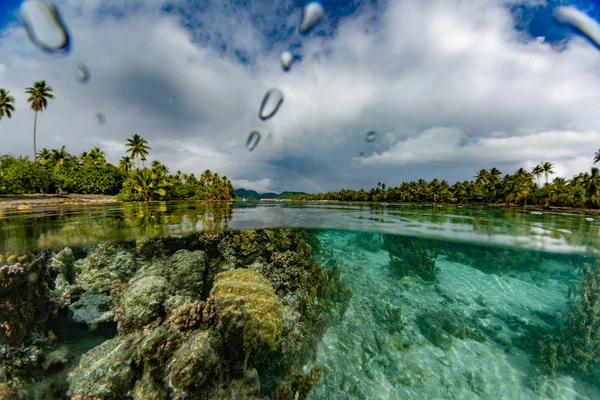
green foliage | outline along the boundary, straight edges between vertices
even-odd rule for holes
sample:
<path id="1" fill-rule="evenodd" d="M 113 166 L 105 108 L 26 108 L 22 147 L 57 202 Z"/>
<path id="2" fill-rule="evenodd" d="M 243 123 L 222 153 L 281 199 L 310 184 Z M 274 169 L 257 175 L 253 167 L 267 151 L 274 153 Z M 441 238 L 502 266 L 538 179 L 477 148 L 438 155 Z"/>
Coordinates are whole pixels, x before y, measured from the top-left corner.
<path id="1" fill-rule="evenodd" d="M 555 178 L 551 184 L 547 181 L 554 172 L 553 163 L 545 162 L 533 169 L 532 173 L 520 168 L 513 174 L 503 175 L 496 167 L 489 170 L 483 169 L 477 172 L 472 181 L 455 182 L 452 186 L 448 182 L 435 179 L 429 182 L 422 179 L 417 181 L 405 182 L 396 187 L 388 187 L 380 182 L 373 188 L 368 191 L 343 189 L 338 192 L 332 192 L 313 194 L 297 194 L 290 197 L 294 200 L 370 201 L 379 202 L 448 203 L 500 203 L 522 205 L 534 205 L 564 207 L 600 207 L 600 174 L 597 168 L 592 168 L 590 173 L 582 173 L 568 181 L 560 177 Z M 540 178 L 545 175 L 546 183 L 543 187 Z M 534 175 L 538 183 L 534 184 Z"/>
<path id="2" fill-rule="evenodd" d="M 567 322 L 559 331 L 547 336 L 538 342 L 538 352 L 537 357 L 542 366 L 548 373 L 552 374 L 556 371 L 566 371 L 591 376 L 599 374 L 597 369 L 600 365 L 600 260 L 596 260 L 593 268 L 587 263 L 583 263 L 584 277 L 581 286 L 581 298 L 574 312 L 569 313 Z"/>
<path id="3" fill-rule="evenodd" d="M 2 174 L 0 177 L 0 193 L 19 194 L 35 193 L 40 191 L 47 192 L 51 189 L 52 185 L 50 171 L 39 164 L 31 161 L 26 157 L 15 158 L 7 155 L 0 157 Z"/>
<path id="4" fill-rule="evenodd" d="M 119 193 L 125 179 L 125 175 L 112 165 L 108 164 L 99 168 L 89 169 L 80 169 L 75 176 L 75 192 L 85 194 L 97 194 L 114 195 Z"/>

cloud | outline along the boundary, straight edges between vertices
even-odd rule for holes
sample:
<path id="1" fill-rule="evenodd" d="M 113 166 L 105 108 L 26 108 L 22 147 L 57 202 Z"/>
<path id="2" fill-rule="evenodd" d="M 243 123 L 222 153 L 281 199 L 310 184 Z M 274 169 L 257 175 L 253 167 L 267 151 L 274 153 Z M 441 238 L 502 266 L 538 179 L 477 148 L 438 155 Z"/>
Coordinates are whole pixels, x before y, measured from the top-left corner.
<path id="1" fill-rule="evenodd" d="M 600 53 L 582 37 L 562 37 L 562 48 L 527 35 L 519 16 L 505 5 L 527 7 L 528 13 L 547 12 L 552 7 L 539 2 L 496 1 L 394 2 L 343 5 L 341 9 L 327 9 L 328 16 L 310 36 L 299 36 L 296 29 L 302 11 L 290 1 L 277 1 L 272 4 L 234 1 L 212 2 L 164 1 L 156 0 L 140 2 L 62 0 L 57 3 L 73 36 L 73 52 L 66 58 L 52 57 L 35 49 L 18 26 L 10 26 L 0 32 L 0 85 L 17 98 L 17 110 L 12 119 L 0 121 L 1 151 L 30 155 L 33 113 L 28 110 L 23 89 L 44 78 L 53 86 L 57 97 L 38 118 L 38 148 L 65 146 L 74 155 L 99 144 L 114 163 L 124 154 L 124 140 L 135 132 L 150 140 L 152 159 L 161 159 L 173 171 L 201 173 L 207 167 L 229 177 L 238 186 L 255 185 L 265 190 L 330 190 L 372 187 L 378 181 L 397 186 L 402 180 L 437 177 L 451 181 L 471 178 L 475 170 L 497 166 L 507 172 L 545 160 L 556 162 L 558 174 L 570 175 L 589 168 L 600 138 L 600 95 Z M 258 107 L 266 90 L 278 86 L 286 99 L 274 118 L 262 123 L 257 117 Z M 288 47 L 300 57 L 287 74 L 279 69 L 279 52 Z M 72 65 L 84 61 L 93 76 L 86 86 L 72 78 Z M 253 152 L 244 148 L 248 133 L 254 129 L 262 130 L 262 140 Z M 106 126 L 99 126 L 92 115 L 99 110 L 107 116 Z M 366 130 L 378 130 L 376 142 L 365 142 Z M 556 28 L 548 26 L 549 36 L 556 35 Z"/>

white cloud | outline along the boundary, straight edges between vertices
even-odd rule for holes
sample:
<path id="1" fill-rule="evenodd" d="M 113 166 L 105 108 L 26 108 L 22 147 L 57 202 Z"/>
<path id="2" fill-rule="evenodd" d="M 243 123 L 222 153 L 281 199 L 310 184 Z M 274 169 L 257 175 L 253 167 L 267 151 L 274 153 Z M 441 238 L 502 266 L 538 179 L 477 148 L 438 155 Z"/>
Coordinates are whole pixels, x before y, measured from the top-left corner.
<path id="1" fill-rule="evenodd" d="M 475 170 L 496 163 L 508 169 L 553 160 L 562 175 L 589 169 L 594 151 L 600 146 L 600 121 L 596 116 L 600 105 L 600 53 L 583 39 L 575 37 L 562 53 L 517 31 L 513 18 L 501 1 L 389 2 L 376 16 L 369 8 L 340 21 L 335 35 L 326 39 L 318 36 L 302 39 L 301 59 L 287 75 L 279 70 L 279 53 L 287 43 L 270 43 L 264 32 L 280 23 L 293 24 L 300 11 L 279 2 L 261 11 L 268 26 L 255 25 L 247 10 L 216 2 L 202 12 L 190 8 L 187 20 L 197 23 L 197 29 L 187 30 L 176 15 L 159 12 L 162 1 L 138 2 L 62 0 L 59 4 L 73 37 L 73 53 L 61 60 L 39 52 L 29 43 L 21 29 L 10 28 L 0 33 L 0 85 L 17 98 L 17 111 L 12 119 L 0 121 L 2 152 L 31 154 L 32 113 L 27 108 L 23 88 L 45 78 L 55 89 L 56 99 L 38 119 L 38 148 L 66 146 L 74 155 L 100 144 L 114 163 L 120 158 L 125 139 L 135 132 L 149 139 L 153 157 L 163 160 L 173 171 L 201 173 L 207 167 L 227 176 L 242 187 L 253 182 L 263 190 L 309 190 L 372 186 L 378 181 L 396 185 L 402 180 L 436 176 L 450 181 L 470 178 Z M 258 106 L 266 89 L 279 86 L 286 96 L 283 106 L 273 119 L 263 123 L 257 119 Z M 93 78 L 84 86 L 73 80 L 70 67 L 79 60 L 87 64 Z M 265 135 L 253 153 L 244 148 L 248 132 L 257 127 L 274 135 L 270 141 Z M 371 128 L 379 132 L 376 143 L 364 143 L 364 133 Z M 93 119 L 96 110 L 105 113 L 108 123 L 102 128 Z M 240 63 L 234 50 L 242 51 L 251 63 Z"/>
<path id="2" fill-rule="evenodd" d="M 380 154 L 374 154 L 368 157 L 356 157 L 355 161 L 362 164 L 379 164 L 396 165 L 419 164 L 428 163 L 434 161 L 459 162 L 475 164 L 484 162 L 499 163 L 513 162 L 525 165 L 536 165 L 542 160 L 553 160 L 571 165 L 580 165 L 585 169 L 589 168 L 592 158 L 590 150 L 600 143 L 600 132 L 549 131 L 517 136 L 507 136 L 497 132 L 491 137 L 469 138 L 461 129 L 446 127 L 437 127 L 423 131 L 420 135 L 399 141 L 388 150 Z M 572 168 L 558 168 L 565 175 L 571 174 Z M 586 157 L 580 155 L 590 152 L 590 156 Z M 582 160 L 587 160 L 587 164 L 582 164 Z"/>

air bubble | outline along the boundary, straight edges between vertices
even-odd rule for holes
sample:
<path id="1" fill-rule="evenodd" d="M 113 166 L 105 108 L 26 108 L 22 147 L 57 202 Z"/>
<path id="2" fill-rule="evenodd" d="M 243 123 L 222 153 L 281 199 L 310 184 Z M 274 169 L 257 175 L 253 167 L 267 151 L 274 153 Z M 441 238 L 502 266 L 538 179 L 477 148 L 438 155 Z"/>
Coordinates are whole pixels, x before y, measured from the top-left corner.
<path id="1" fill-rule="evenodd" d="M 293 56 L 291 52 L 287 50 L 281 53 L 280 60 L 281 66 L 284 71 L 288 71 L 291 67 L 293 60 Z"/>
<path id="2" fill-rule="evenodd" d="M 365 136 L 365 140 L 367 143 L 371 143 L 375 141 L 377 137 L 377 133 L 375 130 L 371 130 L 367 132 Z"/>
<path id="3" fill-rule="evenodd" d="M 252 131 L 249 135 L 246 144 L 247 150 L 252 151 L 256 148 L 260 141 L 261 137 L 260 133 L 257 131 Z"/>
<path id="4" fill-rule="evenodd" d="M 301 24 L 299 28 L 301 33 L 306 33 L 324 17 L 325 13 L 322 5 L 318 2 L 314 1 L 309 3 L 304 7 L 303 12 Z"/>
<path id="5" fill-rule="evenodd" d="M 278 110 L 283 102 L 284 98 L 283 93 L 278 89 L 270 89 L 265 95 L 262 101 L 259 112 L 259 119 L 264 120 L 271 118 Z"/>
<path id="6" fill-rule="evenodd" d="M 102 113 L 101 112 L 98 112 L 94 113 L 94 118 L 99 125 L 103 126 L 106 124 L 107 120 L 106 116 Z"/>
<path id="7" fill-rule="evenodd" d="M 84 84 L 88 83 L 91 78 L 91 76 L 90 72 L 88 68 L 85 64 L 81 63 L 76 63 L 78 64 L 75 64 L 73 73 L 76 80 L 83 84 Z"/>
<path id="8" fill-rule="evenodd" d="M 600 25 L 598 22 L 582 12 L 571 6 L 560 6 L 555 9 L 554 16 L 558 22 L 571 25 L 590 39 L 596 46 L 600 47 Z"/>
<path id="9" fill-rule="evenodd" d="M 27 0 L 21 7 L 21 13 L 22 21 L 28 36 L 32 43 L 42 50 L 48 52 L 58 54 L 67 54 L 70 50 L 70 38 L 66 27 L 55 5 L 51 3 L 39 0 Z"/>

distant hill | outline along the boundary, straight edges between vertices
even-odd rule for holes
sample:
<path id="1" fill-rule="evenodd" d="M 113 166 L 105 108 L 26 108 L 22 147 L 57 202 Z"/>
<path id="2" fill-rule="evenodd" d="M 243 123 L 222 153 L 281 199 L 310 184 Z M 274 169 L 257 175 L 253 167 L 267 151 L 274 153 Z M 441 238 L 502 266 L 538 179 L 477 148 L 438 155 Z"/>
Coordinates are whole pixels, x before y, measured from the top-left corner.
<path id="1" fill-rule="evenodd" d="M 307 194 L 303 192 L 296 192 L 286 191 L 279 194 L 272 192 L 263 193 L 259 193 L 253 190 L 248 190 L 241 188 L 234 191 L 237 198 L 249 200 L 272 199 L 288 199 L 297 194 Z"/>

